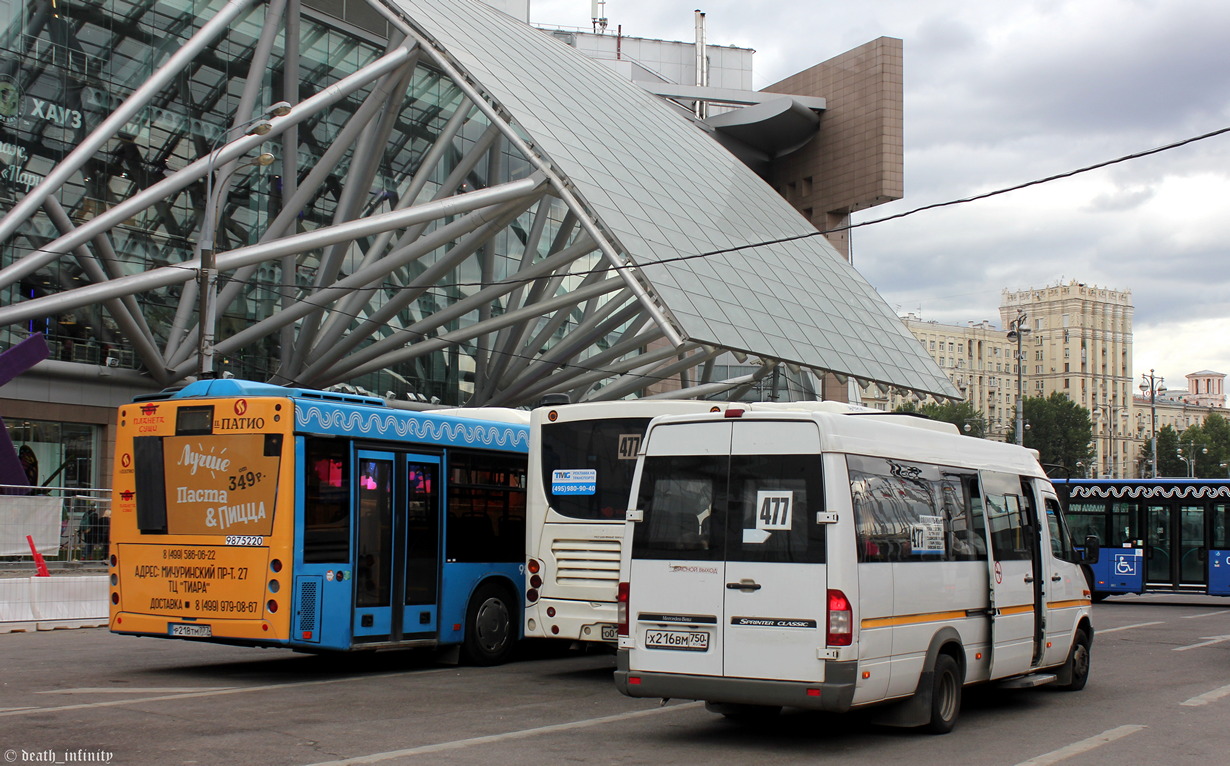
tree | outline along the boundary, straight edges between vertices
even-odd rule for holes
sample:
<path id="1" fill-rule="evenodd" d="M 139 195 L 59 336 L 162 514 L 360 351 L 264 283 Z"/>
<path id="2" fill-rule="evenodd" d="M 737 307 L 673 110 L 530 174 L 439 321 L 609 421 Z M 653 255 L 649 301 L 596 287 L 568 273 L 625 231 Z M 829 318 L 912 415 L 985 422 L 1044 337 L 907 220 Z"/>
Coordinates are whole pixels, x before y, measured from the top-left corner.
<path id="1" fill-rule="evenodd" d="M 963 434 L 981 438 L 985 437 L 986 427 L 986 422 L 982 413 L 974 408 L 972 404 L 966 401 L 956 402 L 947 402 L 940 404 L 930 402 L 919 406 L 915 402 L 909 401 L 896 408 L 896 412 L 919 414 L 934 420 L 952 423 L 958 427 Z"/>
<path id="2" fill-rule="evenodd" d="M 1077 404 L 1063 393 L 1054 392 L 1048 397 L 1030 397 L 1023 400 L 1023 414 L 1030 427 L 1024 434 L 1024 445 L 1037 450 L 1042 464 L 1050 475 L 1058 477 L 1081 476 L 1090 464 L 1093 451 L 1090 443 L 1092 438 L 1092 424 L 1089 410 Z"/>
<path id="3" fill-rule="evenodd" d="M 1174 477 L 1187 475 L 1186 465 L 1178 458 L 1179 434 L 1172 426 L 1166 425 L 1157 430 L 1158 477 Z"/>

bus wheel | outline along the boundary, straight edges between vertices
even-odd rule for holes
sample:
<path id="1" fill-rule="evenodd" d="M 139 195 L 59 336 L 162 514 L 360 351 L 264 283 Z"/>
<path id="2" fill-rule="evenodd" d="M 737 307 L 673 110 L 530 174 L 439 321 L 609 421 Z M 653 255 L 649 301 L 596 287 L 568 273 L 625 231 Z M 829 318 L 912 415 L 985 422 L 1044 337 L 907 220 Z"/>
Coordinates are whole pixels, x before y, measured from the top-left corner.
<path id="1" fill-rule="evenodd" d="M 950 732 L 955 726 L 960 710 L 962 691 L 962 681 L 957 663 L 950 655 L 940 654 L 936 660 L 933 677 L 930 720 L 925 727 L 930 733 L 943 734 Z"/>
<path id="2" fill-rule="evenodd" d="M 1089 676 L 1091 665 L 1091 650 L 1088 635 L 1084 629 L 1077 629 L 1067 662 L 1062 671 L 1064 677 L 1070 679 L 1065 683 L 1054 687 L 1064 691 L 1078 691 L 1084 689 Z"/>
<path id="3" fill-rule="evenodd" d="M 477 665 L 495 665 L 504 662 L 511 652 L 514 642 L 512 617 L 513 609 L 504 590 L 495 584 L 489 583 L 480 587 L 475 593 L 468 606 L 462 650 L 467 662 Z"/>

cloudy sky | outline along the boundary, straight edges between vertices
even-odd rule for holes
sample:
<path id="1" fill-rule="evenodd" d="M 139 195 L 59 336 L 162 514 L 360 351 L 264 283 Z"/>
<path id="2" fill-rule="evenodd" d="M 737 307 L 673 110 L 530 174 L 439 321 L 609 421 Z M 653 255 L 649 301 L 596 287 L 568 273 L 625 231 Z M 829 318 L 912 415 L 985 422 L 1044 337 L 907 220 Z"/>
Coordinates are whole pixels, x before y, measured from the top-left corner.
<path id="1" fill-rule="evenodd" d="M 628 36 L 693 40 L 693 8 L 705 10 L 709 43 L 752 47 L 757 88 L 883 35 L 905 41 L 905 199 L 856 214 L 856 223 L 940 202 L 968 197 L 1147 150 L 1230 126 L 1230 4 L 1224 0 L 1020 0 L 1010 3 L 963 0 L 877 0 L 846 4 L 828 0 L 701 0 L 688 4 L 657 0 L 607 0 L 606 16 Z M 987 318 L 998 325 L 1001 292 L 1074 280 L 1133 292 L 1135 373 L 1154 368 L 1176 387 L 1187 373 L 1207 369 L 1230 372 L 1230 133 L 1152 156 L 986 200 L 922 213 L 854 231 L 854 263 L 896 310 L 953 325 Z M 590 28 L 590 0 L 531 0 L 532 23 Z"/>

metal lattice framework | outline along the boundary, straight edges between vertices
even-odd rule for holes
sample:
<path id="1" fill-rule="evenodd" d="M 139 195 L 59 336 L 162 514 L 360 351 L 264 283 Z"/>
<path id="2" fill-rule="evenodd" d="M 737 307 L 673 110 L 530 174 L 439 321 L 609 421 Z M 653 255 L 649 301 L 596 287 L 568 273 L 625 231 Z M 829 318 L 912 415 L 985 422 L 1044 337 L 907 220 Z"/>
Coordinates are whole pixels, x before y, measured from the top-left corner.
<path id="1" fill-rule="evenodd" d="M 298 0 L 216 2 L 207 15 L 187 6 L 156 29 L 144 24 L 156 0 L 131 0 L 131 12 L 85 3 L 70 20 L 35 2 L 3 43 L 25 62 L 0 75 L 33 94 L 53 75 L 37 61 L 48 60 L 66 85 L 59 109 L 75 109 L 77 131 L 39 114 L 15 118 L 0 133 L 31 155 L 1 172 L 17 173 L 27 186 L 1 220 L 0 331 L 87 324 L 85 337 L 164 386 L 212 369 L 212 356 L 234 363 L 242 375 L 310 388 L 354 384 L 408 395 L 425 391 L 467 405 L 519 405 L 556 391 L 584 401 L 654 394 L 649 386 L 669 379 L 670 396 L 741 396 L 783 358 L 746 346 L 692 340 L 608 225 L 512 115 L 436 39 L 408 21 L 404 9 L 372 0 L 389 33 L 383 49 L 299 7 Z M 715 360 L 726 350 L 762 356 L 753 374 L 715 380 Z M 133 82 L 123 98 L 111 96 L 102 75 L 129 72 Z M 147 73 L 119 54 L 137 43 L 152 52 Z M 939 392 L 947 382 L 890 380 L 867 375 L 868 380 Z"/>
<path id="2" fill-rule="evenodd" d="M 194 375 L 201 366 L 197 306 L 202 258 L 159 253 L 165 265 L 128 274 L 113 242 L 117 230 L 135 219 L 147 221 L 144 246 L 157 248 L 151 229 L 190 241 L 203 223 L 202 181 L 223 201 L 246 157 L 280 144 L 288 181 L 278 213 L 253 222 L 230 220 L 224 202 L 219 237 L 234 244 L 214 255 L 223 281 L 217 293 L 217 312 L 225 316 L 270 266 L 282 274 L 301 274 L 311 262 L 311 283 L 281 289 L 275 310 L 219 338 L 212 348 L 220 356 L 247 354 L 276 338 L 279 356 L 272 381 L 323 388 L 391 369 L 398 378 L 416 362 L 461 346 L 472 360 L 474 386 L 466 404 L 518 404 L 552 391 L 569 391 L 579 398 L 615 398 L 644 389 L 646 383 L 677 376 L 715 357 L 720 350 L 683 341 L 630 263 L 568 188 L 568 181 L 530 147 L 509 119 L 468 85 L 445 55 L 426 41 L 400 35 L 376 59 L 292 105 L 289 114 L 267 117 L 261 136 L 244 132 L 256 119 L 279 33 L 285 42 L 284 80 L 295 87 L 318 75 L 293 61 L 300 9 L 281 0 L 268 4 L 262 34 L 234 56 L 249 63 L 230 129 L 210 148 L 200 135 L 191 137 L 196 156 L 176 171 L 132 185 L 123 198 L 92 215 L 87 189 L 73 211 L 61 204 L 67 187 L 118 142 L 121 173 L 136 176 L 185 148 L 162 145 L 152 156 L 121 140 L 126 126 L 151 105 L 166 109 L 191 92 L 184 79 L 209 64 L 220 36 L 252 19 L 253 0 L 234 0 L 221 8 L 0 220 L 0 240 L 28 239 L 29 251 L 0 270 L 0 287 L 16 285 L 57 261 L 73 260 L 89 283 L 0 308 L 0 323 L 11 324 L 102 306 L 148 375 L 164 386 Z M 405 110 L 443 78 L 458 88 L 454 101 L 428 105 L 445 123 L 396 187 L 395 201 L 368 194 L 378 173 L 388 173 L 387 159 L 415 134 L 402 123 Z M 158 338 L 134 297 L 156 290 L 173 290 L 177 307 L 168 332 Z M 316 133 L 299 127 L 324 117 L 332 121 L 337 132 L 327 146 L 315 143 L 315 167 L 298 169 L 285 160 L 296 141 L 315 142 Z M 310 230 L 298 231 L 303 209 L 326 190 L 335 190 L 332 216 Z M 216 88 L 198 93 L 189 110 L 199 114 L 220 108 L 229 83 L 222 79 Z M 511 234 L 510 267 L 497 277 L 495 241 Z M 468 271 L 479 278 L 443 300 L 440 285 Z M 500 168 L 511 152 L 527 169 L 522 178 L 509 178 Z M 745 378 L 705 390 L 729 390 L 752 382 Z"/>

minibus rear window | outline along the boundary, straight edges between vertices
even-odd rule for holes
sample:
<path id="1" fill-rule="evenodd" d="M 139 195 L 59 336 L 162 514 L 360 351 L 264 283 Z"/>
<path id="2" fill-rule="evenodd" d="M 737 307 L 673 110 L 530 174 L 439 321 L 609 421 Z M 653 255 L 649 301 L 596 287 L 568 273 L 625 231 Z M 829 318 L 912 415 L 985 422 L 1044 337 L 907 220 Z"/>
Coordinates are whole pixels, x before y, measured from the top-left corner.
<path id="1" fill-rule="evenodd" d="M 644 514 L 634 533 L 633 554 L 637 558 L 815 563 L 824 562 L 824 525 L 817 523 L 817 513 L 823 511 L 819 459 L 816 455 L 646 457 L 637 504 Z"/>

